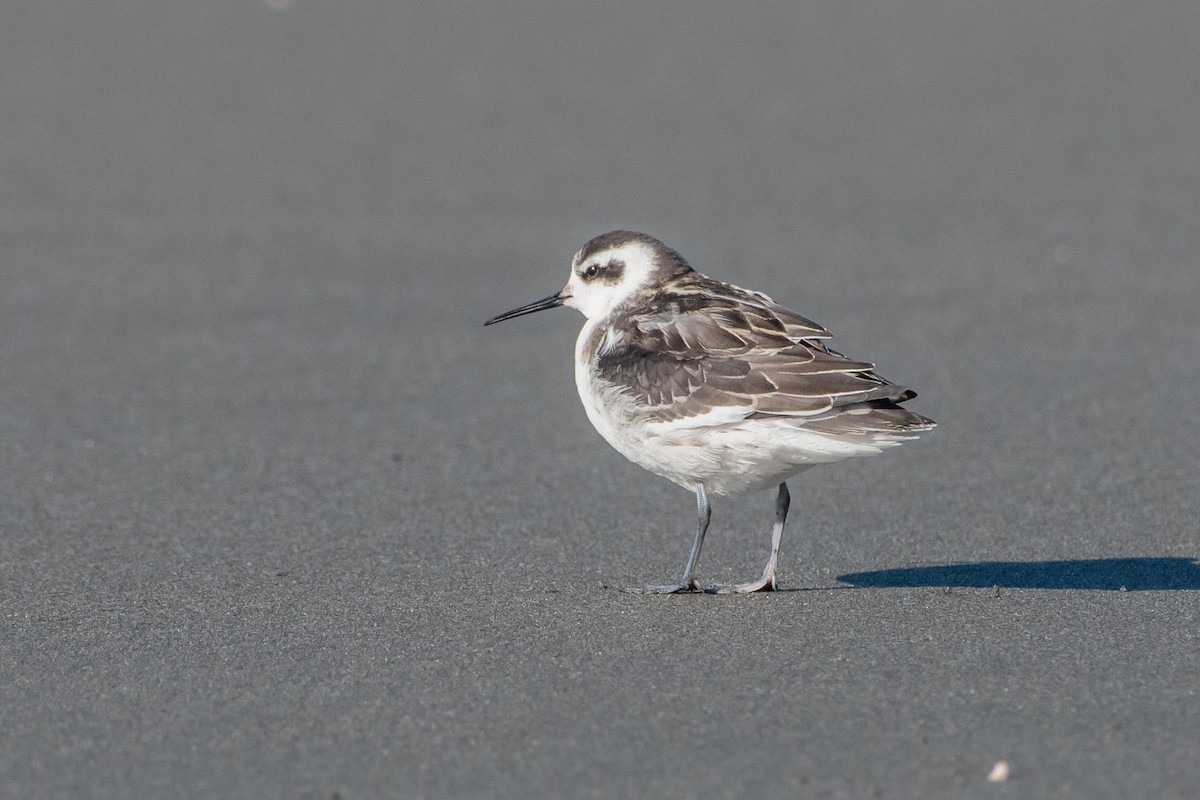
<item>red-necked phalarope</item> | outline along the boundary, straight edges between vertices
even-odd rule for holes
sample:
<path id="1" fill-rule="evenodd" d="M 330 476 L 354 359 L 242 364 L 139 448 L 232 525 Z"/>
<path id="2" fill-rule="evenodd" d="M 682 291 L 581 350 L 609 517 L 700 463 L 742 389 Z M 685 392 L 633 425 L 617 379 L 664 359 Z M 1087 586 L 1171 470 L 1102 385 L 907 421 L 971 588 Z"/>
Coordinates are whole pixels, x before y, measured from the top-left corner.
<path id="1" fill-rule="evenodd" d="M 577 309 L 587 318 L 574 349 L 576 386 L 590 422 L 615 449 L 638 465 L 696 493 L 699 519 L 694 541 L 679 583 L 631 590 L 654 593 L 702 591 L 693 575 L 710 518 L 709 494 L 731 495 L 778 486 L 771 552 L 761 578 L 747 583 L 706 589 L 718 593 L 775 590 L 778 552 L 790 500 L 786 480 L 815 464 L 878 453 L 935 426 L 933 421 L 900 406 L 916 393 L 878 377 L 871 363 L 851 360 L 824 344 L 831 334 L 821 326 L 778 305 L 766 295 L 717 281 L 694 271 L 678 253 L 647 234 L 617 230 L 590 240 L 573 258 L 569 280 L 561 292 L 489 319 L 486 325 L 562 305 Z"/>

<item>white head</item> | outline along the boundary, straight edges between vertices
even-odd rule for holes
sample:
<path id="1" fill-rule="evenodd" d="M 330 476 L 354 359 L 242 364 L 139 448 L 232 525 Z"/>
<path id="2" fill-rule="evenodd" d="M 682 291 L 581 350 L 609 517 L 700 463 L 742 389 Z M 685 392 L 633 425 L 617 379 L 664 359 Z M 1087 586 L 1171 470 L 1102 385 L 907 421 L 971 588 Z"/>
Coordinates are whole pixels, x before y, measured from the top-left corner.
<path id="1" fill-rule="evenodd" d="M 493 318 L 486 325 L 532 312 L 563 305 L 577 309 L 588 319 L 603 318 L 638 291 L 658 285 L 670 277 L 692 270 L 679 254 L 658 240 L 643 233 L 617 230 L 593 238 L 576 253 L 572 261 L 570 277 L 565 287 L 559 293 Z"/>

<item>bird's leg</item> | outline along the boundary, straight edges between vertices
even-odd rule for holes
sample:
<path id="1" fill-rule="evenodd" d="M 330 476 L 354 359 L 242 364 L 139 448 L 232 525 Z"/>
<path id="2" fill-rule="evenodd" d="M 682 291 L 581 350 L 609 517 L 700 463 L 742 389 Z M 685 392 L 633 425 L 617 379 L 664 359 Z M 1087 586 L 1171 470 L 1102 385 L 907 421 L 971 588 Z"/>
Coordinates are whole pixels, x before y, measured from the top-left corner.
<path id="1" fill-rule="evenodd" d="M 698 522 L 696 535 L 682 576 L 677 584 L 663 585 L 654 585 L 624 590 L 633 593 L 660 594 L 698 592 L 702 590 L 693 577 L 696 564 L 698 560 L 711 515 L 711 509 L 703 483 L 697 483 L 695 489 L 697 500 Z"/>
<path id="2" fill-rule="evenodd" d="M 756 581 L 741 584 L 724 586 L 715 586 L 708 590 L 718 593 L 748 593 L 762 591 L 774 591 L 778 588 L 775 577 L 779 549 L 785 523 L 790 504 L 790 495 L 785 482 L 780 482 L 775 507 L 776 517 L 773 530 L 771 552 L 763 573 L 762 577 Z"/>

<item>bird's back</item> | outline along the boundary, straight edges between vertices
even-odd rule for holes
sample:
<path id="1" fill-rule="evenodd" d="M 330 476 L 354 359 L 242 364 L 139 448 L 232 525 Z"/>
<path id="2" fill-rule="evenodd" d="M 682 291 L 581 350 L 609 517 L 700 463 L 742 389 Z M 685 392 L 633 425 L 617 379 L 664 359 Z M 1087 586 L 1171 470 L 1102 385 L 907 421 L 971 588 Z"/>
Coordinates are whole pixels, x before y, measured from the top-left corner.
<path id="1" fill-rule="evenodd" d="M 875 374 L 873 364 L 851 360 L 826 345 L 830 334 L 823 327 L 775 303 L 766 296 L 689 271 L 645 293 L 633 297 L 607 317 L 586 325 L 577 347 L 577 381 L 590 419 L 611 444 L 632 460 L 683 485 L 718 480 L 717 472 L 756 470 L 765 476 L 733 491 L 775 483 L 813 463 L 879 452 L 934 426 L 932 421 L 901 406 L 916 394 Z M 733 452 L 754 447 L 759 453 Z"/>

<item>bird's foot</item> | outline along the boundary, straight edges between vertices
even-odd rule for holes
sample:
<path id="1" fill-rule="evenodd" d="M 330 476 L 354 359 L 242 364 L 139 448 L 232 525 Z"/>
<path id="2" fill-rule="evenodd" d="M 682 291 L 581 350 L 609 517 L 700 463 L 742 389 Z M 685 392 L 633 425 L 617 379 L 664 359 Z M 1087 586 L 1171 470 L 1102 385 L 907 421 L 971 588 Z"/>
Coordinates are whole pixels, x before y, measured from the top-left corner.
<path id="1" fill-rule="evenodd" d="M 705 591 L 695 580 L 688 581 L 690 582 L 665 585 L 650 585 L 642 587 L 623 588 L 622 592 L 637 594 L 666 594 L 689 593 L 697 593 Z"/>
<path id="2" fill-rule="evenodd" d="M 716 585 L 705 588 L 704 592 L 718 594 L 769 592 L 778 590 L 777 583 L 774 574 L 764 576 L 756 581 L 733 585 Z"/>

